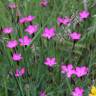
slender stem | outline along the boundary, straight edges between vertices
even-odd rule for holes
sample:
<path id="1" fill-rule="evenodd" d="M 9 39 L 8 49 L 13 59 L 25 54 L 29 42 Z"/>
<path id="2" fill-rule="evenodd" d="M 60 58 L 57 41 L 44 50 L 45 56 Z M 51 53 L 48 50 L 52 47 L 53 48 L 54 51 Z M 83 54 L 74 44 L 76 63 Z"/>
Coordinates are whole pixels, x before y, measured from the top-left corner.
<path id="1" fill-rule="evenodd" d="M 76 41 L 73 42 L 72 50 L 72 54 L 74 54 L 74 52 Z"/>
<path id="2" fill-rule="evenodd" d="M 4 80 L 5 92 L 5 96 L 8 96 L 8 92 L 6 84 L 6 80 Z"/>
<path id="3" fill-rule="evenodd" d="M 71 94 L 72 89 L 69 81 L 67 77 L 66 79 L 67 85 L 70 92 Z"/>
<path id="4" fill-rule="evenodd" d="M 16 80 L 16 81 L 20 90 L 21 96 L 24 96 L 23 90 L 21 85 L 21 81 L 20 78 L 16 78 L 15 76 Z"/>
<path id="5" fill-rule="evenodd" d="M 83 0 L 84 10 L 88 10 L 87 1 L 88 0 Z"/>

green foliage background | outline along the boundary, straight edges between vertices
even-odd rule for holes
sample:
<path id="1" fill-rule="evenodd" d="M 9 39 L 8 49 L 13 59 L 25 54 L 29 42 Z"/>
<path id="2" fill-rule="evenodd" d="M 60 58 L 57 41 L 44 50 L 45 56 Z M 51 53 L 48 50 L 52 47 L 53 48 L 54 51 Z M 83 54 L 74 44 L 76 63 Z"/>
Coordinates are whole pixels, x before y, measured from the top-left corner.
<path id="1" fill-rule="evenodd" d="M 88 2 L 87 6 L 89 11 L 91 15 L 89 19 L 84 22 L 80 22 L 78 19 L 78 15 L 79 11 L 84 10 L 84 7 L 83 0 L 49 0 L 49 6 L 44 8 L 39 6 L 39 0 L 0 0 L 0 28 L 2 28 L 8 26 L 12 26 L 14 29 L 14 34 L 12 34 L 11 39 L 17 39 L 18 41 L 19 36 L 24 36 L 24 27 L 20 27 L 16 22 L 17 16 L 16 18 L 16 13 L 19 13 L 21 17 L 29 15 L 33 15 L 36 16 L 36 20 L 32 23 L 37 24 L 39 24 L 39 30 L 33 39 L 32 43 L 30 44 L 34 46 L 33 50 L 29 45 L 27 48 L 23 48 L 19 47 L 17 51 L 22 53 L 24 60 L 20 62 L 19 68 L 20 67 L 25 66 L 27 70 L 28 71 L 22 79 L 22 77 L 18 79 L 14 77 L 12 72 L 17 68 L 17 64 L 11 60 L 11 52 L 13 51 L 6 48 L 6 43 L 9 38 L 10 37 L 6 36 L 0 32 L 0 51 L 3 52 L 3 56 L 1 52 L 0 57 L 0 96 L 38 96 L 39 93 L 41 89 L 45 90 L 48 96 L 70 96 L 71 92 L 74 87 L 79 86 L 83 87 L 85 90 L 84 96 L 88 96 L 89 91 L 90 87 L 92 84 L 96 84 L 96 31 L 96 2 L 93 0 L 87 0 Z M 89 74 L 82 79 L 76 79 L 76 80 L 75 84 L 72 84 L 71 80 L 70 80 L 65 76 L 60 73 L 60 67 L 61 63 L 67 64 L 70 63 L 74 64 L 74 67 L 78 65 L 79 66 L 85 65 L 89 67 Z M 51 27 L 52 26 L 56 28 L 56 36 L 53 40 L 49 41 L 45 40 L 46 39 L 41 38 L 41 33 L 42 33 L 45 26 Z M 69 40 L 67 36 L 68 32 L 72 32 L 73 31 L 77 31 L 81 33 L 82 37 L 80 41 L 76 43 L 74 51 L 74 54 L 72 54 L 72 50 L 73 42 Z M 58 15 L 59 16 L 70 16 L 71 18 L 75 18 L 71 25 L 67 27 L 58 27 L 57 20 Z M 57 64 L 54 68 L 52 72 L 49 72 L 47 68 L 44 64 L 44 61 L 47 56 L 55 56 L 57 60 Z M 9 10 L 7 6 L 9 2 L 15 2 L 18 6 L 16 10 Z M 77 25 L 78 23 L 80 23 L 78 28 Z M 11 22 L 13 18 L 14 22 Z"/>

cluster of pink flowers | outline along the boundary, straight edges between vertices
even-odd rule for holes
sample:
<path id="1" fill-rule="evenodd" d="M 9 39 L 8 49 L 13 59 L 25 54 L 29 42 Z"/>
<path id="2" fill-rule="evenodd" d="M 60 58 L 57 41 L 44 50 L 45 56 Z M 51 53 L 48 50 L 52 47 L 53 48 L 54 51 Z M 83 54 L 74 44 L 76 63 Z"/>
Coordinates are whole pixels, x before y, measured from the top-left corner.
<path id="1" fill-rule="evenodd" d="M 19 38 L 20 45 L 22 46 L 26 46 L 30 45 L 30 44 L 32 40 L 33 39 L 29 38 L 26 34 L 23 38 Z M 16 48 L 18 44 L 19 43 L 15 40 L 10 40 L 11 41 L 8 41 L 6 46 L 8 46 L 6 47 L 13 49 L 11 48 Z"/>
<path id="2" fill-rule="evenodd" d="M 57 21 L 60 26 L 62 24 L 66 26 L 70 24 L 72 20 L 70 20 L 72 19 L 66 16 L 64 18 L 60 17 L 57 18 Z M 79 17 L 81 21 L 85 20 L 86 19 L 90 16 L 90 13 L 88 11 L 84 10 L 80 12 L 79 13 Z"/>
<path id="3" fill-rule="evenodd" d="M 25 17 L 20 18 L 19 23 L 19 24 L 23 24 L 29 22 L 31 22 L 37 17 L 33 16 L 30 15 Z"/>
<path id="4" fill-rule="evenodd" d="M 72 64 L 68 64 L 68 65 L 63 64 L 61 67 L 61 73 L 66 74 L 68 78 L 71 78 L 72 75 L 75 75 L 79 78 L 83 76 L 87 75 L 88 71 L 88 68 L 85 66 L 73 68 L 73 65 Z"/>
<path id="5" fill-rule="evenodd" d="M 80 87 L 77 87 L 73 90 L 72 95 L 73 96 L 83 96 L 84 90 L 84 89 Z"/>
<path id="6" fill-rule="evenodd" d="M 74 68 L 72 64 L 68 64 L 68 65 L 63 64 L 62 66 L 61 64 L 61 72 L 62 74 L 66 74 L 68 78 L 71 78 L 73 74 L 74 75 L 75 75 L 79 78 L 88 74 L 89 69 L 85 66 L 79 67 Z M 67 17 L 61 18 L 63 17 L 58 17 L 57 20 L 58 24 L 61 25 L 62 25 L 62 24 L 66 26 L 70 25 L 72 21 L 71 18 L 70 18 L 66 16 Z M 71 40 L 75 42 L 76 41 L 80 40 L 81 36 L 82 35 L 78 32 L 72 32 L 68 35 Z M 84 89 L 80 87 L 76 87 L 72 92 L 72 94 L 70 95 L 75 96 L 83 96 L 84 90 Z M 87 19 L 90 15 L 90 13 L 88 11 L 84 10 L 80 12 L 79 13 L 79 17 L 81 21 L 83 21 Z"/>
<path id="7" fill-rule="evenodd" d="M 17 41 L 18 40 L 12 40 L 7 41 L 6 47 L 12 49 L 13 49 L 13 51 L 12 50 L 13 53 L 12 52 L 13 56 L 12 54 L 12 60 L 16 62 L 20 62 L 23 58 L 21 54 L 21 53 L 16 52 L 16 51 L 15 49 L 18 45 L 18 41 L 19 41 L 20 45 L 22 46 L 26 46 L 30 45 L 30 44 L 32 40 L 33 39 L 29 38 L 30 37 L 26 35 L 22 38 L 18 38 L 20 39 Z M 24 17 L 19 20 L 19 23 L 22 24 L 29 22 L 31 23 L 36 17 L 34 16 L 29 15 L 29 16 Z M 36 32 L 38 28 L 38 26 L 36 25 L 30 25 L 24 30 L 30 34 L 32 34 Z M 14 32 L 13 28 L 11 27 L 6 27 L 2 29 L 2 32 L 9 35 L 10 37 L 10 34 Z M 16 78 L 17 77 L 22 76 L 25 72 L 25 68 L 23 68 L 20 70 L 17 69 L 15 73 Z M 11 4 L 10 3 L 9 8 L 14 9 L 16 7 L 15 4 Z M 14 52 L 13 52 L 14 51 L 15 51 L 15 54 Z M 11 39 L 11 37 L 9 38 Z"/>
<path id="8" fill-rule="evenodd" d="M 20 38 L 19 41 L 21 46 L 26 46 L 30 45 L 30 44 L 32 40 L 33 39 L 29 38 L 26 34 L 24 37 L 25 38 Z M 11 49 L 14 48 L 16 48 L 18 44 L 19 43 L 15 40 L 11 40 L 9 41 L 8 41 L 6 46 Z M 21 54 L 17 53 L 14 53 L 12 57 L 12 58 L 14 61 L 18 61 L 22 60 L 22 58 Z"/>
<path id="9" fill-rule="evenodd" d="M 78 67 L 74 68 L 72 64 L 68 64 L 68 65 L 63 64 L 62 66 L 61 64 L 61 72 L 62 74 L 66 74 L 67 77 L 70 78 L 73 76 L 71 75 L 75 75 L 79 78 L 88 74 L 89 69 L 85 66 Z M 45 27 L 43 33 L 42 32 L 42 37 L 43 37 L 49 40 L 51 39 L 56 35 L 56 31 L 54 27 L 48 28 L 49 27 Z M 66 26 L 70 24 L 71 24 L 72 21 L 70 17 L 65 16 L 64 18 L 60 17 L 57 18 L 57 21 L 60 26 L 62 24 Z M 37 32 L 38 30 L 38 25 L 35 25 L 31 24 L 26 27 L 24 31 L 28 33 L 30 35 L 31 35 Z M 30 36 L 25 35 L 24 37 L 20 38 L 19 39 L 20 46 L 26 46 L 30 45 L 30 44 L 32 40 L 32 39 L 28 37 Z M 57 63 L 56 58 L 54 57 L 47 57 L 44 62 L 44 64 L 48 66 L 48 67 L 52 67 L 56 65 Z M 19 19 L 19 24 L 30 23 L 37 17 L 30 15 L 28 16 L 26 16 Z M 77 87 L 72 91 L 72 96 L 83 96 L 84 90 L 83 88 Z M 78 32 L 73 32 L 69 34 L 69 38 L 74 41 L 76 41 L 80 40 L 81 36 L 82 35 Z M 18 41 L 16 40 L 9 40 L 6 45 L 8 48 L 12 49 L 17 47 L 18 45 Z M 80 12 L 79 15 L 80 20 L 82 21 L 86 19 L 90 16 L 90 13 L 87 11 L 84 10 Z M 22 53 L 19 53 L 15 52 L 14 54 L 13 52 L 12 59 L 13 61 L 18 62 L 22 60 L 23 58 L 21 54 Z M 16 69 L 15 76 L 18 77 L 23 76 L 25 72 L 25 68 L 23 67 L 20 69 Z M 8 34 L 12 33 L 13 32 L 13 28 L 11 27 L 6 27 L 2 29 L 3 33 Z M 48 6 L 48 0 L 41 0 L 40 5 L 41 6 L 45 7 Z M 14 3 L 9 5 L 9 8 L 14 9 L 16 8 L 16 5 Z M 39 96 L 47 96 L 45 92 L 46 91 L 41 91 Z"/>

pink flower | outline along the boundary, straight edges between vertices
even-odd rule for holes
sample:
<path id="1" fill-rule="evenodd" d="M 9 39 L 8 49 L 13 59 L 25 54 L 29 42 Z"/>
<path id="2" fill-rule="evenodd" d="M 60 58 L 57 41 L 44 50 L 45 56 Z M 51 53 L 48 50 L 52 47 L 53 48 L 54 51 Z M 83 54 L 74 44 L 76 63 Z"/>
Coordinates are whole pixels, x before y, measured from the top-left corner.
<path id="1" fill-rule="evenodd" d="M 26 33 L 27 31 L 31 36 L 34 32 L 35 34 L 38 30 L 38 25 L 30 25 L 25 29 Z"/>
<path id="2" fill-rule="evenodd" d="M 12 57 L 12 58 L 14 61 L 18 61 L 22 60 L 22 58 L 21 54 L 17 53 L 14 53 Z"/>
<path id="3" fill-rule="evenodd" d="M 72 75 L 76 75 L 78 78 L 83 76 L 87 74 L 88 72 L 88 68 L 84 66 L 82 67 L 76 67 L 74 70 L 72 64 L 67 64 L 69 65 L 62 65 L 61 68 L 61 73 L 66 74 L 69 79 Z"/>
<path id="4" fill-rule="evenodd" d="M 61 67 L 61 73 L 65 74 L 67 71 L 67 66 L 63 64 Z"/>
<path id="5" fill-rule="evenodd" d="M 9 3 L 8 7 L 11 9 L 15 9 L 16 8 L 16 4 L 14 3 Z"/>
<path id="6" fill-rule="evenodd" d="M 73 96 L 83 96 L 84 90 L 83 88 L 77 87 L 73 90 L 72 95 Z"/>
<path id="7" fill-rule="evenodd" d="M 71 19 L 68 17 L 63 18 L 59 17 L 57 19 L 59 25 L 64 24 L 66 26 L 71 23 Z"/>
<path id="8" fill-rule="evenodd" d="M 67 64 L 69 65 L 62 65 L 61 68 L 61 73 L 66 74 L 69 79 L 75 72 L 75 69 L 74 71 L 72 64 Z"/>
<path id="9" fill-rule="evenodd" d="M 44 64 L 50 66 L 48 67 L 52 67 L 56 64 L 56 60 L 55 57 L 47 57 L 45 60 Z"/>
<path id="10" fill-rule="evenodd" d="M 79 13 L 80 19 L 81 20 L 87 19 L 89 17 L 90 13 L 88 11 L 84 10 Z"/>
<path id="11" fill-rule="evenodd" d="M 45 92 L 46 91 L 41 91 L 39 96 L 47 96 Z"/>
<path id="12" fill-rule="evenodd" d="M 36 17 L 37 16 L 28 15 L 30 16 L 23 17 L 19 19 L 19 24 L 23 24 L 28 22 L 32 22 Z"/>
<path id="13" fill-rule="evenodd" d="M 6 27 L 3 29 L 3 33 L 8 34 L 9 34 L 13 32 L 13 28 L 11 27 Z"/>
<path id="14" fill-rule="evenodd" d="M 47 7 L 48 5 L 48 0 L 41 0 L 40 2 L 40 6 L 43 7 Z"/>
<path id="15" fill-rule="evenodd" d="M 8 41 L 6 46 L 9 48 L 15 48 L 18 44 L 19 43 L 15 40 L 12 40 Z"/>
<path id="16" fill-rule="evenodd" d="M 22 68 L 19 70 L 20 69 L 16 69 L 15 75 L 16 77 L 20 77 L 20 76 L 24 75 L 25 71 L 25 68 L 24 67 Z"/>
<path id="17" fill-rule="evenodd" d="M 80 39 L 81 35 L 81 34 L 77 32 L 73 32 L 69 34 L 69 36 L 72 40 L 76 41 Z"/>
<path id="18" fill-rule="evenodd" d="M 81 77 L 87 74 L 88 72 L 88 68 L 84 66 L 82 67 L 76 67 L 75 71 L 75 75 L 78 77 Z"/>
<path id="19" fill-rule="evenodd" d="M 34 16 L 28 15 L 30 16 L 25 17 L 26 21 L 26 22 L 30 22 L 34 20 L 36 17 Z"/>
<path id="20" fill-rule="evenodd" d="M 25 46 L 30 45 L 30 44 L 32 40 L 32 39 L 27 36 L 24 36 L 24 38 L 20 38 L 19 41 L 21 46 Z"/>
<path id="21" fill-rule="evenodd" d="M 49 29 L 46 27 L 44 30 L 43 34 L 41 35 L 45 38 L 50 39 L 55 36 L 55 29 L 53 27 Z"/>
<path id="22" fill-rule="evenodd" d="M 24 24 L 26 21 L 26 19 L 27 18 L 23 17 L 19 19 L 19 24 Z"/>

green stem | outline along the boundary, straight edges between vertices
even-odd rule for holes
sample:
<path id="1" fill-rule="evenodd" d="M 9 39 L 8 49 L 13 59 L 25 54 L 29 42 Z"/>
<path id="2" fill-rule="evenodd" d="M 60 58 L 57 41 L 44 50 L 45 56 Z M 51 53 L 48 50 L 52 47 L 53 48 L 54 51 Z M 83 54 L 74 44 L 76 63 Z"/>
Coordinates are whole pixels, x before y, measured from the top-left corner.
<path id="1" fill-rule="evenodd" d="M 69 81 L 67 77 L 66 80 L 67 84 L 70 94 L 72 90 L 72 89 Z"/>
<path id="2" fill-rule="evenodd" d="M 16 81 L 20 90 L 21 96 L 25 96 L 24 95 L 21 83 L 21 79 L 19 78 L 14 77 L 16 78 Z"/>
<path id="3" fill-rule="evenodd" d="M 4 80 L 4 84 L 5 90 L 5 96 L 8 96 L 8 93 L 6 84 L 6 80 Z"/>

